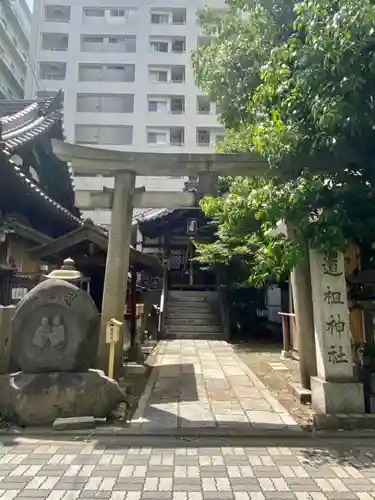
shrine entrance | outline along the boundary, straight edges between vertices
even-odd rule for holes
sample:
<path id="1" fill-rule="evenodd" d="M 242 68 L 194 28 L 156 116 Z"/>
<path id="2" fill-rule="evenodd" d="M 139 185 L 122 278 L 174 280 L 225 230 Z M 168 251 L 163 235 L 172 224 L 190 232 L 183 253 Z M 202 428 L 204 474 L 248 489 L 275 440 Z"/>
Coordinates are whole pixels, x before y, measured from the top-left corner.
<path id="1" fill-rule="evenodd" d="M 194 259 L 196 252 L 196 244 L 205 241 L 211 241 L 213 229 L 209 225 L 200 208 L 193 207 L 189 209 L 160 210 L 157 214 L 153 212 L 142 214 L 137 220 L 137 229 L 138 235 L 136 244 L 147 254 L 158 255 L 165 261 L 167 284 L 169 290 L 207 290 L 216 288 L 216 279 L 215 275 Z"/>
<path id="2" fill-rule="evenodd" d="M 98 208 L 111 210 L 111 227 L 109 239 L 105 275 L 101 324 L 101 333 L 99 342 L 97 367 L 107 371 L 108 347 L 105 341 L 105 329 L 109 320 L 113 318 L 121 321 L 124 314 L 129 257 L 132 232 L 132 224 L 133 208 L 177 209 L 197 209 L 201 198 L 205 195 L 217 195 L 217 180 L 219 175 L 230 176 L 245 176 L 260 175 L 268 170 L 268 163 L 255 153 L 231 154 L 196 154 L 142 153 L 108 150 L 65 143 L 61 141 L 53 141 L 54 153 L 58 158 L 71 164 L 75 175 L 115 177 L 114 190 L 83 192 L 79 205 L 81 208 L 92 209 Z M 195 193 L 187 192 L 146 192 L 145 188 L 135 189 L 135 179 L 137 175 L 148 176 L 197 177 L 199 190 Z M 116 368 L 122 366 L 122 339 L 120 339 L 116 354 Z M 163 284 L 167 282 L 168 272 L 167 266 L 169 261 L 165 255 L 161 255 L 164 265 Z M 174 253 L 180 265 L 186 265 L 182 254 Z M 169 248 L 178 249 L 170 241 Z M 192 277 L 195 282 L 192 271 L 189 275 L 189 284 Z"/>

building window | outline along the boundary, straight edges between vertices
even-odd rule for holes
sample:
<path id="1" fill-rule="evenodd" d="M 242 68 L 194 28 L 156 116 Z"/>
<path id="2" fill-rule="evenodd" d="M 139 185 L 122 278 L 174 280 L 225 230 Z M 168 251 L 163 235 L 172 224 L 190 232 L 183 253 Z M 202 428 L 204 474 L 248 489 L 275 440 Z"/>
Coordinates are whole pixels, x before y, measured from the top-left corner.
<path id="1" fill-rule="evenodd" d="M 162 145 L 166 145 L 168 142 L 167 132 L 166 131 L 164 132 L 148 132 L 147 135 L 147 143 L 150 144 Z"/>
<path id="2" fill-rule="evenodd" d="M 184 83 L 185 81 L 185 67 L 181 66 L 182 67 L 172 67 L 171 70 L 171 82 L 176 83 Z"/>
<path id="3" fill-rule="evenodd" d="M 83 63 L 79 65 L 79 81 L 90 81 L 95 82 L 95 81 L 118 82 L 135 82 L 135 65 L 131 64 L 119 65 L 111 65 L 91 64 Z"/>
<path id="4" fill-rule="evenodd" d="M 70 20 L 70 6 L 58 5 L 45 5 L 44 19 L 49 22 L 69 22 Z"/>
<path id="5" fill-rule="evenodd" d="M 184 144 L 184 128 L 180 127 L 174 127 L 170 129 L 170 145 L 173 146 L 183 146 Z"/>
<path id="6" fill-rule="evenodd" d="M 99 52 L 110 53 L 114 52 L 119 53 L 134 53 L 136 50 L 136 36 L 132 35 L 126 36 L 111 36 L 107 37 L 98 35 L 90 35 L 88 36 L 83 36 L 81 40 L 81 50 L 84 52 Z"/>
<path id="7" fill-rule="evenodd" d="M 150 70 L 149 72 L 150 80 L 156 82 L 167 82 L 168 80 L 168 71 L 166 70 L 159 70 L 161 71 L 155 70 Z"/>
<path id="8" fill-rule="evenodd" d="M 185 25 L 186 23 L 186 9 L 182 8 L 183 9 L 173 9 L 172 14 L 172 24 L 179 25 Z"/>
<path id="9" fill-rule="evenodd" d="M 181 39 L 178 39 L 172 40 L 171 49 L 172 52 L 177 53 L 181 53 L 185 52 L 185 38 Z"/>
<path id="10" fill-rule="evenodd" d="M 210 144 L 210 131 L 206 129 L 197 129 L 197 145 L 199 146 L 208 147 Z"/>
<path id="11" fill-rule="evenodd" d="M 155 13 L 151 13 L 151 23 L 154 24 L 169 24 L 170 22 L 170 18 L 169 14 Z"/>
<path id="12" fill-rule="evenodd" d="M 175 97 L 171 98 L 171 113 L 174 114 L 183 114 L 185 111 L 185 98 L 183 97 Z"/>
<path id="13" fill-rule="evenodd" d="M 210 114 L 211 109 L 209 98 L 205 96 L 197 96 L 197 113 L 205 115 Z"/>
<path id="14" fill-rule="evenodd" d="M 51 51 L 67 51 L 68 49 L 69 39 L 67 34 L 43 33 L 42 38 L 41 46 L 42 50 Z"/>
<path id="15" fill-rule="evenodd" d="M 84 144 L 121 145 L 132 145 L 133 141 L 133 126 L 94 125 L 76 125 L 75 132 L 75 139 L 77 143 Z"/>
<path id="16" fill-rule="evenodd" d="M 130 8 L 112 9 L 110 11 L 110 15 L 108 19 L 109 24 L 110 23 L 120 23 L 133 24 L 136 19 L 137 12 L 137 8 L 135 7 L 128 7 Z"/>
<path id="17" fill-rule="evenodd" d="M 85 8 L 84 11 L 84 17 L 105 18 L 105 9 L 95 8 Z"/>
<path id="18" fill-rule="evenodd" d="M 148 103 L 148 111 L 151 113 L 161 113 L 159 114 L 167 113 L 168 109 L 167 105 L 167 101 L 157 100 L 149 100 Z"/>
<path id="19" fill-rule="evenodd" d="M 100 112 L 103 113 L 133 113 L 134 109 L 134 94 L 77 94 L 77 112 L 94 113 Z"/>
<path id="20" fill-rule="evenodd" d="M 153 52 L 163 52 L 167 53 L 169 48 L 168 42 L 151 42 L 151 48 Z"/>
<path id="21" fill-rule="evenodd" d="M 65 80 L 66 74 L 66 63 L 62 63 L 58 62 L 54 63 L 50 62 L 42 62 L 39 66 L 39 74 L 41 80 Z"/>
<path id="22" fill-rule="evenodd" d="M 123 9 L 112 9 L 110 12 L 110 16 L 113 17 L 125 17 L 125 10 Z"/>

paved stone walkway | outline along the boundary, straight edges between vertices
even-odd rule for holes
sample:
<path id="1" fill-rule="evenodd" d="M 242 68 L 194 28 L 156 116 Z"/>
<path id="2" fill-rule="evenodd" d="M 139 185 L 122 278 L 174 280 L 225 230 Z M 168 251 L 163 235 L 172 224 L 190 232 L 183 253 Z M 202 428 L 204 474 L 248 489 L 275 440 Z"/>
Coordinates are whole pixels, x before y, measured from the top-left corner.
<path id="1" fill-rule="evenodd" d="M 152 360 L 154 370 L 147 386 L 138 410 L 135 415 L 132 425 L 148 429 L 182 429 L 187 428 L 202 429 L 223 429 L 241 432 L 245 432 L 251 429 L 278 430 L 286 429 L 296 431 L 301 431 L 300 427 L 284 408 L 269 392 L 257 377 L 237 355 L 231 346 L 224 341 L 186 340 L 160 341 Z"/>
<path id="2" fill-rule="evenodd" d="M 147 438 L 121 442 L 121 437 L 111 441 L 88 440 L 84 442 L 70 441 L 36 441 L 29 439 L 5 441 L 0 445 L 0 500 L 158 500 L 335 500 L 373 500 L 375 496 L 375 448 L 356 443 L 354 447 L 344 441 L 337 446 L 328 446 L 322 443 L 305 445 L 281 444 L 276 442 L 261 444 L 256 440 L 241 439 L 241 443 L 226 442 L 217 438 L 211 442 L 199 440 L 189 443 L 164 438 L 159 440 Z"/>

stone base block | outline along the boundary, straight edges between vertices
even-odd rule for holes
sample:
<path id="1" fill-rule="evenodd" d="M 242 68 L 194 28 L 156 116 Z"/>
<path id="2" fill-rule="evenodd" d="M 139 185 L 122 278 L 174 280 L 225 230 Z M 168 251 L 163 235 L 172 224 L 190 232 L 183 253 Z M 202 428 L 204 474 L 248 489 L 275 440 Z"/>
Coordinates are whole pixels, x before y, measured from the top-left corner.
<path id="1" fill-rule="evenodd" d="M 299 383 L 289 383 L 289 386 L 292 390 L 294 395 L 297 397 L 301 404 L 310 404 L 311 402 L 311 390 L 303 388 L 301 384 Z"/>
<path id="2" fill-rule="evenodd" d="M 101 370 L 91 370 L 82 373 L 52 373 L 34 374 L 19 372 L 0 376 L 0 413 L 8 420 L 23 426 L 52 425 L 56 419 L 74 417 L 104 418 L 123 401 L 127 398 L 116 382 L 105 375 Z"/>
<path id="3" fill-rule="evenodd" d="M 283 359 L 293 358 L 293 354 L 290 350 L 286 351 L 287 350 L 282 350 L 281 353 L 280 358 Z"/>
<path id="4" fill-rule="evenodd" d="M 59 418 L 54 421 L 53 426 L 54 430 L 71 430 L 90 429 L 95 428 L 96 423 L 94 417 L 86 416 L 88 417 L 79 417 Z"/>
<path id="5" fill-rule="evenodd" d="M 336 431 L 338 430 L 353 431 L 370 430 L 375 432 L 375 415 L 365 414 L 338 414 L 332 415 L 326 414 L 328 415 L 314 415 L 314 427 L 317 431 L 321 430 L 326 431 L 332 430 Z"/>
<path id="6" fill-rule="evenodd" d="M 147 366 L 132 362 L 130 362 L 125 365 L 125 373 L 128 374 L 141 375 L 145 374 L 148 368 L 147 367 Z"/>
<path id="7" fill-rule="evenodd" d="M 312 407 L 317 414 L 365 414 L 365 407 L 363 385 L 359 382 L 344 380 L 346 381 L 327 381 L 319 377 L 311 377 L 311 387 Z"/>

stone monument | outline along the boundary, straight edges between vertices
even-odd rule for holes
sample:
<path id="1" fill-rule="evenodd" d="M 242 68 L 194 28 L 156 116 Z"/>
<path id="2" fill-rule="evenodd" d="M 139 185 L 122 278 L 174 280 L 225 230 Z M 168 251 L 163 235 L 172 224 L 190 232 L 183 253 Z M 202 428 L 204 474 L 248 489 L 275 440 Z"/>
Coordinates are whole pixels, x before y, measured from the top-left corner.
<path id="1" fill-rule="evenodd" d="M 345 274 L 344 257 L 342 253 L 324 254 L 310 249 L 310 259 L 316 347 L 317 367 L 317 376 L 311 378 L 312 403 L 313 408 L 317 414 L 364 414 L 364 397 L 362 384 L 354 379 L 346 283 Z"/>
<path id="2" fill-rule="evenodd" d="M 56 418 L 92 416 L 96 418 L 104 418 L 120 403 L 125 400 L 125 396 L 115 381 L 105 376 L 102 371 L 93 370 L 97 350 L 99 331 L 99 315 L 94 303 L 88 294 L 73 284 L 60 279 L 48 279 L 31 290 L 18 304 L 12 322 L 12 346 L 13 364 L 21 371 L 0 376 L 0 411 L 5 417 L 22 425 L 45 425 L 52 424 Z"/>

